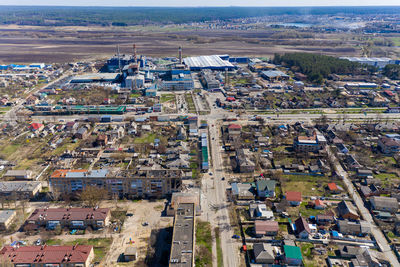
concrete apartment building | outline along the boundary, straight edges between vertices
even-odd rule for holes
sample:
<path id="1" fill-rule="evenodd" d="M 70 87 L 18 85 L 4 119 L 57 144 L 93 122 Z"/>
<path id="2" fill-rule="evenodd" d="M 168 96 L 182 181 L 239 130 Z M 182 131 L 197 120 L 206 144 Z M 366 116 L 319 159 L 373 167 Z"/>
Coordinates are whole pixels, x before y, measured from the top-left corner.
<path id="1" fill-rule="evenodd" d="M 64 246 L 50 246 L 45 245 L 41 246 L 25 246 L 19 247 L 5 246 L 0 251 L 0 260 L 2 260 L 8 264 L 3 266 L 9 266 L 20 267 L 24 266 L 41 267 L 57 266 L 80 267 L 89 267 L 94 257 L 94 253 L 93 246 L 84 245 Z"/>
<path id="2" fill-rule="evenodd" d="M 182 171 L 177 169 L 163 169 L 141 168 L 135 172 L 131 171 L 127 171 L 113 172 L 107 169 L 91 170 L 67 170 L 63 169 L 54 171 L 49 180 L 50 187 L 51 191 L 63 194 L 69 194 L 78 193 L 88 186 L 93 186 L 105 189 L 108 193 L 108 197 L 116 195 L 122 198 L 134 199 L 135 198 L 161 198 L 174 192 L 180 192 L 182 184 Z"/>
<path id="3" fill-rule="evenodd" d="M 323 148 L 327 143 L 327 141 L 323 135 L 319 134 L 313 134 L 315 135 L 309 137 L 307 136 L 299 136 L 294 139 L 293 146 L 294 150 L 298 152 L 317 152 Z"/>
<path id="4" fill-rule="evenodd" d="M 17 214 L 15 210 L 1 210 L 0 213 L 0 231 L 8 230 L 8 229 L 13 222 L 16 217 Z"/>
<path id="5" fill-rule="evenodd" d="M 178 207 L 175 214 L 174 223 L 172 243 L 171 249 L 169 266 L 171 267 L 175 266 L 180 267 L 190 267 L 194 266 L 194 248 L 195 240 L 194 242 L 195 234 L 195 203 L 181 203 Z"/>
<path id="6" fill-rule="evenodd" d="M 32 179 L 32 172 L 28 170 L 8 170 L 3 176 L 4 179 L 9 180 L 28 180 Z"/>
<path id="7" fill-rule="evenodd" d="M 27 220 L 26 226 L 30 228 L 32 226 L 41 227 L 45 227 L 48 229 L 55 229 L 56 226 L 60 225 L 62 228 L 67 227 L 71 229 L 85 229 L 90 226 L 93 229 L 97 229 L 102 228 L 108 225 L 111 217 L 110 209 L 106 208 L 44 208 L 42 209 L 36 209 Z"/>
<path id="8" fill-rule="evenodd" d="M 0 182 L 0 197 L 6 200 L 15 200 L 28 199 L 32 199 L 37 196 L 37 195 L 40 191 L 42 187 L 42 186 L 41 182 L 21 181 L 3 181 L 5 182 Z"/>

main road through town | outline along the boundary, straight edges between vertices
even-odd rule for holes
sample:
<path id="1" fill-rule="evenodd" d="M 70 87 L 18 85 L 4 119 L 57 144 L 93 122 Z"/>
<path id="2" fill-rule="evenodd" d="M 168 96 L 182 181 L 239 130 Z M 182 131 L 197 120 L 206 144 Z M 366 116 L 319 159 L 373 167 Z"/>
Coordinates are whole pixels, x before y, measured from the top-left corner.
<path id="1" fill-rule="evenodd" d="M 375 239 L 379 247 L 385 256 L 392 266 L 400 266 L 400 264 L 398 260 L 394 254 L 382 232 L 376 225 L 371 215 L 370 211 L 366 208 L 362 199 L 354 187 L 348 176 L 348 174 L 342 167 L 337 159 L 328 147 L 327 149 L 328 155 L 332 163 L 334 163 L 335 169 L 342 178 L 345 185 L 350 195 L 354 201 L 364 220 L 368 222 L 371 228 L 371 232 Z"/>

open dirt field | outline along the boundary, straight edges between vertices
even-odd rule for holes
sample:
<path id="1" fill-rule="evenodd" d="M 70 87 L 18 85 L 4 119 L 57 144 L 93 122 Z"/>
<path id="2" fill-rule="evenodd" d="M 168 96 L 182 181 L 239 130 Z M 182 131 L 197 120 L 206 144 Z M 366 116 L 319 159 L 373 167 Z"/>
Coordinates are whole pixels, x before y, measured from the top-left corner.
<path id="1" fill-rule="evenodd" d="M 174 29 L 148 28 L 134 28 L 130 27 L 124 28 L 100 27 L 93 28 L 83 27 L 35 27 L 10 25 L 12 26 L 0 26 L 0 63 L 13 63 L 44 62 L 48 63 L 73 61 L 97 58 L 106 58 L 116 53 L 116 44 L 120 45 L 121 53 L 132 53 L 132 44 L 137 43 L 138 53 L 153 56 L 176 56 L 178 45 L 183 47 L 184 56 L 206 54 L 222 54 L 256 56 L 269 56 L 275 53 L 301 51 L 315 52 L 336 55 L 357 55 L 361 53 L 352 40 L 344 41 L 340 34 L 316 34 L 314 38 L 303 38 L 295 39 L 273 38 L 277 31 L 269 30 L 248 31 L 240 30 L 199 30 L 178 28 Z"/>

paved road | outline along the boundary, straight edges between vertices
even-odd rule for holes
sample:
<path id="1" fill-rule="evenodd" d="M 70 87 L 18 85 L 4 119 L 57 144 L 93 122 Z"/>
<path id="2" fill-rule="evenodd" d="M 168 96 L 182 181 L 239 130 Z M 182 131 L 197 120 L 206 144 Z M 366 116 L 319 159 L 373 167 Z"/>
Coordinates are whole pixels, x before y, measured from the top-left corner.
<path id="1" fill-rule="evenodd" d="M 209 120 L 210 125 L 216 125 L 210 128 L 210 142 L 212 158 L 215 194 L 214 199 L 211 200 L 217 208 L 218 207 L 216 214 L 216 221 L 220 229 L 221 243 L 223 256 L 224 266 L 233 267 L 237 266 L 238 261 L 237 256 L 237 244 L 232 238 L 233 232 L 230 221 L 228 209 L 229 204 L 226 197 L 227 181 L 222 181 L 222 177 L 225 177 L 225 173 L 219 142 L 219 128 L 215 120 Z"/>
<path id="2" fill-rule="evenodd" d="M 378 245 L 384 254 L 386 258 L 392 266 L 400 266 L 400 264 L 390 247 L 380 228 L 377 227 L 369 211 L 364 205 L 364 203 L 360 196 L 354 187 L 348 176 L 348 174 L 342 167 L 337 159 L 329 148 L 327 148 L 328 154 L 332 162 L 334 162 L 337 173 L 341 176 L 347 188 L 349 194 L 353 199 L 363 218 L 365 220 L 370 224 L 371 228 L 371 232 L 375 238 Z"/>
<path id="3" fill-rule="evenodd" d="M 212 167 L 210 171 L 213 175 L 205 174 L 202 189 L 205 202 L 203 206 L 205 210 L 203 210 L 207 215 L 208 219 L 213 227 L 219 227 L 224 266 L 230 267 L 234 267 L 238 266 L 238 244 L 232 239 L 233 231 L 231 227 L 230 219 L 228 209 L 229 202 L 227 201 L 226 190 L 228 186 L 227 181 L 223 181 L 222 178 L 226 176 L 221 153 L 221 145 L 219 144 L 220 136 L 218 122 L 214 117 L 219 110 L 213 109 L 212 108 L 210 116 L 199 116 L 200 119 L 208 120 L 209 128 L 209 134 L 210 160 L 212 163 Z M 215 261 L 212 262 L 215 266 Z"/>

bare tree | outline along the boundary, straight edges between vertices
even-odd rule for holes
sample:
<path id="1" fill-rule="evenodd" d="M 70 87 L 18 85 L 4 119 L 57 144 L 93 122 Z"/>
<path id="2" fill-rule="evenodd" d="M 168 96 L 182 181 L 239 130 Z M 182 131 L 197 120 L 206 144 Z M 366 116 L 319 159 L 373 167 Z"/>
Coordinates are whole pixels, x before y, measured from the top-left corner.
<path id="1" fill-rule="evenodd" d="M 81 192 L 80 196 L 80 200 L 86 205 L 90 207 L 97 207 L 100 202 L 103 199 L 108 195 L 108 193 L 105 189 L 94 186 L 86 186 L 84 190 Z"/>

